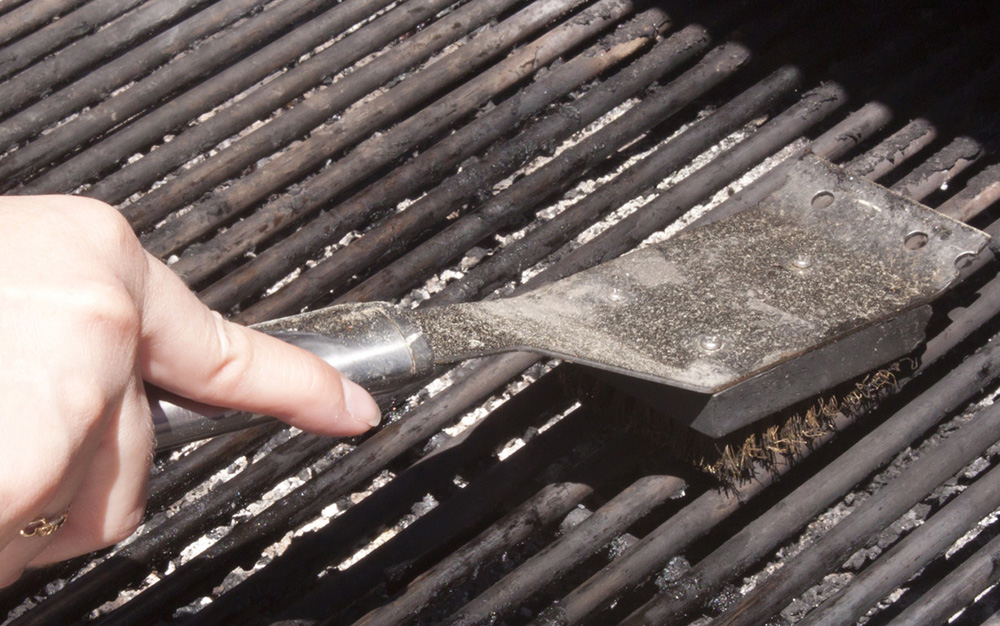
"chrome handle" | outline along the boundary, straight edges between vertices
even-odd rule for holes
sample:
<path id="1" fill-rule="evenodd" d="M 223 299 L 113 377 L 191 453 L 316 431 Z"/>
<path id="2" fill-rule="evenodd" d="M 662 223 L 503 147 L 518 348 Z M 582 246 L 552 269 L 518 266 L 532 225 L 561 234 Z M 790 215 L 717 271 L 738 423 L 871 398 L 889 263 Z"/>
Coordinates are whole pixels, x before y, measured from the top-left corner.
<path id="1" fill-rule="evenodd" d="M 433 371 L 433 357 L 428 343 L 415 323 L 402 311 L 385 303 L 341 305 L 260 324 L 256 328 L 315 354 L 337 369 L 348 378 L 374 393 L 392 390 L 426 376 Z M 185 443 L 252 426 L 272 418 L 198 403 L 147 384 L 147 395 L 152 411 L 157 450 L 167 449 Z"/>

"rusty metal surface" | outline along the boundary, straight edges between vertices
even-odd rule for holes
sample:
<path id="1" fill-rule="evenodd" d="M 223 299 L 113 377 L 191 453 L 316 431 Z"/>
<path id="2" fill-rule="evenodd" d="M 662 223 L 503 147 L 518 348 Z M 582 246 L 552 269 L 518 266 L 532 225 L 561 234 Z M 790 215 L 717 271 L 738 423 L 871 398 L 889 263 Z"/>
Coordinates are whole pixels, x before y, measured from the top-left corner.
<path id="1" fill-rule="evenodd" d="M 439 358 L 450 359 L 509 350 L 531 350 L 700 393 L 715 394 L 826 345 L 895 318 L 934 299 L 958 277 L 958 266 L 974 258 L 986 245 L 988 236 L 878 186 L 848 175 L 815 157 L 805 157 L 795 165 L 783 186 L 749 211 L 677 236 L 523 296 L 486 302 L 433 308 L 418 313 Z M 905 338 L 891 351 L 872 351 L 873 360 L 854 363 L 856 375 L 910 350 L 921 337 L 920 324 L 908 324 Z"/>

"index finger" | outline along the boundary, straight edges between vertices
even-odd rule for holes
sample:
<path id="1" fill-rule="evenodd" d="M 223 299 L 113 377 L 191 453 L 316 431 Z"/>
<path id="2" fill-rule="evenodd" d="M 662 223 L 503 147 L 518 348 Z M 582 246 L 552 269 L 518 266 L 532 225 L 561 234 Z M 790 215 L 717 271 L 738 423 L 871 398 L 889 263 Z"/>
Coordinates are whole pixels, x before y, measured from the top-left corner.
<path id="1" fill-rule="evenodd" d="M 303 429 L 320 434 L 351 435 L 363 432 L 379 422 L 379 409 L 370 395 L 315 355 L 270 336 L 228 321 L 210 310 L 164 265 L 146 253 L 147 271 L 142 302 L 142 337 L 140 345 L 140 367 L 144 379 L 169 391 L 200 402 L 274 416 Z"/>

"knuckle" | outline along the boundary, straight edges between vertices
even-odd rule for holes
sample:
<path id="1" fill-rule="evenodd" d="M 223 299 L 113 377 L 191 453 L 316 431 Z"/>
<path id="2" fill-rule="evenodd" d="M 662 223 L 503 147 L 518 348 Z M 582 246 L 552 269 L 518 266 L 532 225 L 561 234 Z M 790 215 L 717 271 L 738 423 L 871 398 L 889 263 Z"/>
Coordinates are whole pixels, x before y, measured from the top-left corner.
<path id="1" fill-rule="evenodd" d="M 218 350 L 216 364 L 211 373 L 211 378 L 214 385 L 227 393 L 238 392 L 247 382 L 247 377 L 253 362 L 253 347 L 248 337 L 236 326 L 224 320 L 217 314 L 213 314 Z"/>
<path id="2" fill-rule="evenodd" d="M 100 331 L 109 332 L 120 338 L 137 335 L 141 327 L 140 313 L 130 294 L 118 284 L 94 280 L 78 286 L 64 296 L 65 301 L 76 313 L 75 318 L 79 324 L 86 325 L 88 332 Z"/>
<path id="3" fill-rule="evenodd" d="M 85 227 L 93 245 L 98 246 L 101 251 L 107 253 L 122 254 L 127 258 L 139 258 L 142 253 L 142 247 L 131 226 L 123 215 L 115 208 L 99 200 L 81 197 L 73 197 L 69 200 L 74 204 L 71 208 L 74 218 Z"/>
<path id="4" fill-rule="evenodd" d="M 108 204 L 96 199 L 74 196 L 68 200 L 73 203 L 72 212 L 94 228 L 96 232 L 100 232 L 110 236 L 120 236 L 125 232 L 132 233 L 127 221 L 118 210 Z"/>

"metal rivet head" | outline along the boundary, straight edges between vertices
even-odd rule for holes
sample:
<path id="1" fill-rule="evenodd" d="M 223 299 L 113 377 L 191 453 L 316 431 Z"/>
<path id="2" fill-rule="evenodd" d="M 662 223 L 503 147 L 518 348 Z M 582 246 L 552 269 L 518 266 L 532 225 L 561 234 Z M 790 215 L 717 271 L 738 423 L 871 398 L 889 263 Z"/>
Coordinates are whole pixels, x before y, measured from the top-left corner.
<path id="1" fill-rule="evenodd" d="M 971 266 L 978 255 L 972 251 L 967 251 L 956 256 L 954 263 L 957 270 L 963 270 Z"/>
<path id="2" fill-rule="evenodd" d="M 701 349 L 708 352 L 713 352 L 721 349 L 723 342 L 718 336 L 712 335 L 705 335 L 700 338 L 698 344 Z"/>
<path id="3" fill-rule="evenodd" d="M 812 266 L 813 262 L 811 258 L 807 255 L 803 254 L 799 254 L 794 257 L 791 262 L 792 266 L 798 269 L 806 269 Z"/>
<path id="4" fill-rule="evenodd" d="M 824 190 L 815 194 L 811 200 L 811 207 L 815 210 L 821 210 L 830 207 L 833 203 L 835 199 L 833 193 Z"/>
<path id="5" fill-rule="evenodd" d="M 929 240 L 929 236 L 925 233 L 920 231 L 913 231 L 905 236 L 904 241 L 904 248 L 908 250 L 918 250 L 926 246 Z"/>

